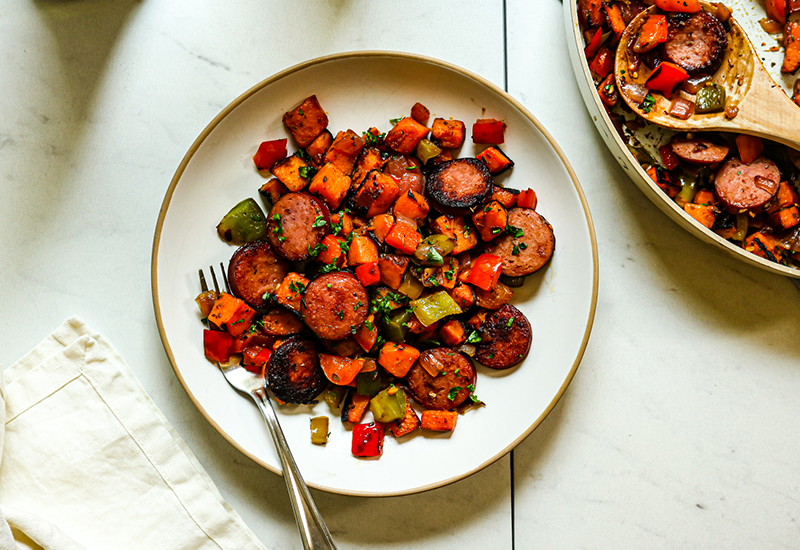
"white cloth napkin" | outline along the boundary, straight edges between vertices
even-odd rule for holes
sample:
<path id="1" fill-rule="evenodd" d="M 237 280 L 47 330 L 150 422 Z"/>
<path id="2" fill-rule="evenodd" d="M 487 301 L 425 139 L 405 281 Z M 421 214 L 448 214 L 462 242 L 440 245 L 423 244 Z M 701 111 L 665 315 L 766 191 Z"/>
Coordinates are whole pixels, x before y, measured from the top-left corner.
<path id="1" fill-rule="evenodd" d="M 0 550 L 36 549 L 51 550 L 159 550 L 234 550 L 266 549 L 225 501 L 191 451 L 152 402 L 114 348 L 77 318 L 71 318 L 26 356 L 0 374 Z"/>

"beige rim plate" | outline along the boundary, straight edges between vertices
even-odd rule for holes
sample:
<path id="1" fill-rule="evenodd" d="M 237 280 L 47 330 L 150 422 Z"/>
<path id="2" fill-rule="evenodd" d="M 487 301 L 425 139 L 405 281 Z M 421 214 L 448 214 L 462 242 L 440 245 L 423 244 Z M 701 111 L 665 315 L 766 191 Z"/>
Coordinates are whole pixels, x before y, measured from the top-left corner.
<path id="1" fill-rule="evenodd" d="M 625 172 L 648 198 L 674 221 L 704 242 L 714 245 L 744 262 L 774 273 L 800 278 L 800 270 L 771 262 L 746 251 L 722 238 L 696 221 L 659 189 L 642 168 L 617 132 L 598 95 L 583 51 L 584 45 L 577 14 L 577 0 L 563 0 L 568 45 L 572 66 L 584 101 L 602 138 Z M 758 22 L 765 16 L 763 3 L 750 0 L 733 0 L 724 2 L 732 11 L 733 15 L 746 32 L 770 75 L 786 90 L 791 90 L 790 76 L 781 75 L 780 69 L 784 51 L 770 51 L 777 43 L 774 38 L 762 30 Z M 654 158 L 658 158 L 657 148 L 667 142 L 675 132 L 647 124 L 634 133 L 637 140 Z"/>
<path id="2" fill-rule="evenodd" d="M 438 487 L 468 476 L 504 456 L 542 421 L 569 385 L 584 352 L 594 318 L 598 280 L 597 247 L 591 218 L 582 189 L 562 152 L 547 131 L 520 103 L 489 82 L 456 66 L 429 58 L 389 52 L 358 52 L 324 57 L 294 66 L 254 86 L 226 107 L 205 129 L 186 154 L 169 185 L 158 219 L 152 255 L 152 286 L 155 311 L 161 338 L 178 379 L 199 411 L 234 446 L 266 468 L 280 473 L 280 465 L 264 423 L 251 401 L 235 393 L 203 355 L 200 315 L 192 299 L 199 292 L 196 269 L 228 261 L 235 248 L 219 241 L 214 228 L 223 215 L 244 197 L 258 198 L 257 188 L 265 181 L 254 168 L 251 158 L 261 141 L 287 136 L 280 117 L 309 95 L 316 94 L 329 115 L 331 131 L 351 128 L 359 132 L 373 125 L 384 131 L 390 127 L 389 120 L 407 112 L 417 100 L 428 106 L 433 116 L 454 117 L 470 124 L 479 117 L 503 118 L 508 126 L 504 150 L 517 163 L 512 172 L 498 179 L 510 187 L 535 188 L 540 200 L 539 210 L 553 225 L 558 243 L 551 265 L 534 276 L 516 293 L 514 301 L 532 322 L 534 339 L 531 353 L 522 366 L 502 373 L 480 367 L 476 393 L 488 406 L 461 416 L 453 434 L 417 433 L 398 440 L 387 436 L 383 456 L 378 460 L 359 460 L 350 455 L 351 435 L 326 404 L 280 407 L 279 418 L 301 470 L 309 486 L 336 493 L 367 496 L 408 494 Z M 331 436 L 325 448 L 310 444 L 309 417 L 329 415 Z M 468 139 L 459 156 L 473 156 L 478 152 Z"/>

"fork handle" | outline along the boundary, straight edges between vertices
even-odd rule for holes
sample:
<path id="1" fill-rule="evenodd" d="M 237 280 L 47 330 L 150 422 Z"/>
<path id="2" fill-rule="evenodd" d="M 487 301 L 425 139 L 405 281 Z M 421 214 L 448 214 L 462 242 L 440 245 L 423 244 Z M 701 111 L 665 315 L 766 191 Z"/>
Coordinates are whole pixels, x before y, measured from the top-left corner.
<path id="1" fill-rule="evenodd" d="M 263 387 L 250 393 L 261 412 L 270 431 L 282 465 L 284 479 L 286 483 L 294 514 L 305 550 L 335 550 L 336 548 L 329 531 L 316 506 L 307 486 L 304 481 L 289 448 L 277 418 L 271 399 Z"/>

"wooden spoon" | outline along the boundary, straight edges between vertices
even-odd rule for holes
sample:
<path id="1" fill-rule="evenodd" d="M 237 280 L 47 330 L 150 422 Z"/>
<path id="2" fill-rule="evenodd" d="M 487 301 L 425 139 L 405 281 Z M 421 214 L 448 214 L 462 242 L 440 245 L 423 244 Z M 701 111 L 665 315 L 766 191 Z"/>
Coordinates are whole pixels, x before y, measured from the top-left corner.
<path id="1" fill-rule="evenodd" d="M 800 106 L 796 105 L 773 80 L 763 66 L 752 44 L 741 27 L 733 18 L 729 19 L 728 45 L 718 69 L 709 80 L 721 86 L 726 90 L 726 108 L 723 112 L 695 114 L 684 121 L 669 114 L 671 99 L 654 92 L 655 106 L 648 112 L 644 112 L 639 104 L 632 100 L 626 87 L 633 83 L 643 86 L 653 70 L 640 63 L 637 72 L 629 72 L 629 43 L 635 41 L 643 24 L 649 15 L 662 13 L 657 7 L 652 6 L 635 17 L 627 27 L 620 39 L 615 58 L 615 77 L 619 93 L 634 112 L 651 123 L 679 131 L 725 131 L 748 134 L 776 141 L 800 151 Z M 703 9 L 714 14 L 716 9 L 708 3 L 701 3 Z"/>

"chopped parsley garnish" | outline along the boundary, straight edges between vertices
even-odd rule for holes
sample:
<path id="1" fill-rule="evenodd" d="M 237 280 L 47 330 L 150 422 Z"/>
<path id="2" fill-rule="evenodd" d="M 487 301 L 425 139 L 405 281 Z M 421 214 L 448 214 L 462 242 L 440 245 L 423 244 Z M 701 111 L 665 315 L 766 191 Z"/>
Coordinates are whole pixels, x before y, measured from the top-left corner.
<path id="1" fill-rule="evenodd" d="M 289 285 L 288 289 L 294 293 L 299 294 L 303 293 L 306 289 L 306 286 L 301 282 L 296 281 L 292 281 Z"/>
<path id="2" fill-rule="evenodd" d="M 456 400 L 455 399 L 458 394 L 463 388 L 459 386 L 454 386 L 449 392 L 447 396 L 448 399 L 452 401 L 452 400 Z"/>
<path id="3" fill-rule="evenodd" d="M 510 317 L 507 322 L 506 325 L 507 328 L 513 327 L 512 326 L 514 322 L 514 317 Z"/>
<path id="4" fill-rule="evenodd" d="M 302 108 L 299 108 L 298 111 L 300 116 L 304 116 L 304 113 Z"/>
<path id="5" fill-rule="evenodd" d="M 326 223 L 323 216 L 322 217 L 321 215 L 316 217 L 314 222 L 312 225 L 313 228 L 316 228 L 323 227 Z"/>
<path id="6" fill-rule="evenodd" d="M 520 238 L 524 236 L 524 232 L 522 229 L 509 224 L 506 227 L 506 232 L 513 236 L 515 238 Z"/>
<path id="7" fill-rule="evenodd" d="M 374 325 L 371 320 L 367 320 L 364 324 L 365 328 L 369 331 L 372 331 L 374 327 Z"/>
<path id="8" fill-rule="evenodd" d="M 299 168 L 299 175 L 304 178 L 310 180 L 315 176 L 318 170 L 312 166 L 305 166 Z"/>
<path id="9" fill-rule="evenodd" d="M 502 228 L 494 228 L 491 230 L 491 234 L 495 235 L 499 234 L 502 230 Z"/>
<path id="10" fill-rule="evenodd" d="M 282 243 L 286 241 L 286 237 L 282 236 L 279 236 L 279 242 Z"/>
<path id="11" fill-rule="evenodd" d="M 340 310 L 340 311 L 336 313 L 337 317 L 341 320 L 343 320 L 344 314 L 344 310 Z"/>
<path id="12" fill-rule="evenodd" d="M 512 255 L 514 255 L 515 256 L 520 254 L 520 248 L 519 246 L 515 244 L 512 249 Z"/>
<path id="13" fill-rule="evenodd" d="M 414 170 L 418 167 L 415 165 L 411 165 L 406 167 L 406 170 Z"/>
<path id="14" fill-rule="evenodd" d="M 386 134 L 384 133 L 377 134 L 377 135 L 370 132 L 362 132 L 365 140 L 365 147 L 373 147 L 379 145 L 384 139 Z"/>
<path id="15" fill-rule="evenodd" d="M 643 112 L 648 113 L 652 110 L 655 105 L 655 100 L 652 95 L 648 93 L 641 104 L 641 108 Z"/>
<path id="16" fill-rule="evenodd" d="M 392 125 L 396 125 L 403 117 L 398 117 L 400 118 L 394 118 L 389 120 L 389 121 Z"/>
<path id="17" fill-rule="evenodd" d="M 320 274 L 324 274 L 335 271 L 338 271 L 339 269 L 337 265 L 337 259 L 333 259 L 330 264 L 327 264 L 320 268 L 319 272 Z"/>
<path id="18" fill-rule="evenodd" d="M 318 256 L 322 251 L 327 251 L 328 247 L 324 244 L 318 243 L 312 249 L 311 245 L 308 245 L 308 252 L 310 257 L 314 258 Z"/>
<path id="19" fill-rule="evenodd" d="M 474 344 L 475 343 L 479 343 L 481 339 L 481 338 L 477 331 L 473 331 L 466 339 L 466 343 Z"/>
<path id="20" fill-rule="evenodd" d="M 271 298 L 271 294 L 269 292 L 265 292 L 262 296 L 262 300 L 267 301 Z"/>
<path id="21" fill-rule="evenodd" d="M 363 305 L 361 301 L 358 301 L 354 306 L 354 311 L 358 311 L 359 308 Z"/>
<path id="22" fill-rule="evenodd" d="M 431 246 L 428 250 L 426 257 L 426 261 L 428 264 L 439 265 L 443 265 L 444 260 L 441 254 L 435 247 Z"/>

